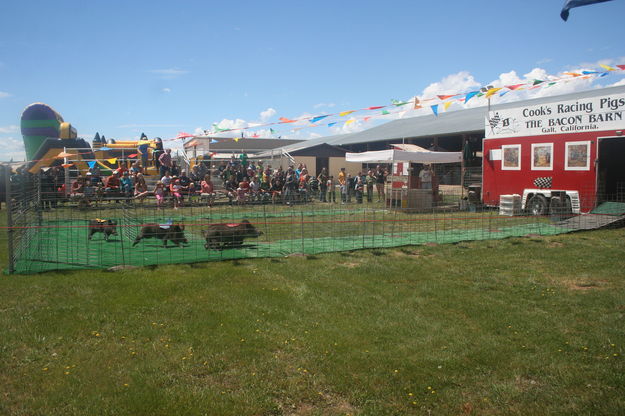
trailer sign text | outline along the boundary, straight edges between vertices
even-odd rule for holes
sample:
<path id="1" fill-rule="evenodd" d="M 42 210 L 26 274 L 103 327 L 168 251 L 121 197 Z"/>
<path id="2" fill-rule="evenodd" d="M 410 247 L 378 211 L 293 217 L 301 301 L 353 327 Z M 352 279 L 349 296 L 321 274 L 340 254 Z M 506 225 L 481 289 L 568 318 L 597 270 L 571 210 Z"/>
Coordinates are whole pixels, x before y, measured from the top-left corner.
<path id="1" fill-rule="evenodd" d="M 611 96 L 590 98 L 586 100 L 580 100 L 501 110 L 490 112 L 485 123 L 486 139 L 492 138 L 522 136 L 531 136 L 543 134 L 551 134 L 609 130 L 621 127 L 624 119 L 625 105 L 625 94 Z"/>

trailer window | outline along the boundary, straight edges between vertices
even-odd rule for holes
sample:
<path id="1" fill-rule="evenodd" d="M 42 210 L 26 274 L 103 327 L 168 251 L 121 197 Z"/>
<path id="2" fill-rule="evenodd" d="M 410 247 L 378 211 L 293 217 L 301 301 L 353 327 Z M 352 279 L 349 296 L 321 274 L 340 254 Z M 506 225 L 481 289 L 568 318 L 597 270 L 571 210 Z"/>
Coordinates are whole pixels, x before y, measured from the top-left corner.
<path id="1" fill-rule="evenodd" d="M 531 157 L 532 162 L 531 167 L 532 170 L 553 170 L 553 143 L 536 143 L 531 145 L 532 152 Z"/>
<path id="2" fill-rule="evenodd" d="M 577 142 L 565 142 L 565 170 L 590 170 L 590 141 L 581 141 Z"/>
<path id="3" fill-rule="evenodd" d="M 521 170 L 521 160 L 520 156 L 521 152 L 521 147 L 520 143 L 515 145 L 502 145 L 502 161 L 501 170 Z"/>

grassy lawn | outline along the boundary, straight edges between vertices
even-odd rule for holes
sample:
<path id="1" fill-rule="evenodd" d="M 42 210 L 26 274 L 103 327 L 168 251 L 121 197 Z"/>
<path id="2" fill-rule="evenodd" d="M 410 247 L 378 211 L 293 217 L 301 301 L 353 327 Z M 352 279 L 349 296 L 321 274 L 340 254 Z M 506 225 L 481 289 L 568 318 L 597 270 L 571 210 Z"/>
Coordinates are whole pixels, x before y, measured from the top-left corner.
<path id="1" fill-rule="evenodd" d="M 395 415 L 399 414 L 466 415 L 625 415 L 625 367 L 623 357 L 625 342 L 625 257 L 623 253 L 624 229 L 562 235 L 371 250 L 316 255 L 165 266 L 114 273 L 93 270 L 33 275 L 0 276 L 0 415 Z M 6 253 L 6 234 L 1 234 L 0 251 Z"/>

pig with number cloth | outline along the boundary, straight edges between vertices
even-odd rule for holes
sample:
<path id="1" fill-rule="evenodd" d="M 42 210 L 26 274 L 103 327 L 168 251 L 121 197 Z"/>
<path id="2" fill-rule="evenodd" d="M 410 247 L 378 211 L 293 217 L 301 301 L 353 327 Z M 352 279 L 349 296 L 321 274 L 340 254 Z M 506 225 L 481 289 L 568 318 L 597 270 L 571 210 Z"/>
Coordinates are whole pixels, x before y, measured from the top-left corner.
<path id="1" fill-rule="evenodd" d="M 227 223 L 215 224 L 211 224 L 208 229 L 203 231 L 203 236 L 206 238 L 205 249 L 212 249 L 221 250 L 225 248 L 241 247 L 245 238 L 255 238 L 263 234 L 262 232 L 257 230 L 246 218 L 241 223 L 225 224 Z"/>
<path id="2" fill-rule="evenodd" d="M 89 221 L 89 229 L 88 240 L 91 240 L 93 235 L 100 232 L 104 234 L 105 241 L 108 241 L 109 235 L 117 235 L 116 229 L 117 225 L 116 221 L 108 219 L 94 219 Z"/>
<path id="3" fill-rule="evenodd" d="M 184 225 L 182 224 L 172 223 L 174 224 L 144 224 L 141 229 L 134 242 L 133 243 L 133 247 L 145 238 L 157 238 L 163 241 L 163 247 L 167 247 L 167 242 L 170 241 L 179 247 L 181 243 L 187 244 L 188 242 L 184 234 Z"/>

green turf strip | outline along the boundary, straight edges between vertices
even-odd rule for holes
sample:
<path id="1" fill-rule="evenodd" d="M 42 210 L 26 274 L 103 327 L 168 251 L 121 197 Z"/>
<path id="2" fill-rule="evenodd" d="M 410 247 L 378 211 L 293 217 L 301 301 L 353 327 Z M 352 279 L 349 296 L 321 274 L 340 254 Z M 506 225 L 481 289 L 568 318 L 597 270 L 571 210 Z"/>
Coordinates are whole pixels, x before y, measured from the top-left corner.
<path id="1" fill-rule="evenodd" d="M 242 247 L 222 250 L 205 250 L 201 231 L 208 222 L 235 221 L 239 219 L 229 215 L 193 218 L 180 218 L 187 226 L 185 232 L 189 244 L 183 247 L 176 247 L 170 241 L 165 249 L 159 239 L 145 239 L 132 248 L 132 244 L 142 223 L 164 221 L 155 217 L 120 221 L 119 235 L 113 236 L 106 242 L 102 234 L 96 234 L 88 241 L 86 222 L 78 220 L 50 221 L 41 228 L 32 229 L 16 245 L 17 260 L 15 266 L 15 273 L 34 273 L 54 270 L 104 268 L 120 265 L 147 266 L 161 264 L 174 264 L 262 257 L 279 257 L 297 253 L 312 254 L 382 247 L 392 247 L 430 243 L 442 244 L 474 240 L 498 239 L 532 234 L 541 235 L 554 235 L 571 231 L 566 229 L 545 223 L 513 224 L 505 227 L 459 228 L 448 228 L 463 225 L 448 220 L 446 228 L 442 220 L 422 231 L 415 231 L 404 224 L 391 224 L 359 222 L 362 218 L 349 210 L 349 215 L 343 216 L 345 228 L 342 233 L 339 226 L 332 222 L 326 224 L 331 236 L 323 235 L 323 229 L 318 225 L 308 226 L 291 223 L 282 224 L 288 232 L 278 233 L 258 222 L 258 228 L 266 230 L 265 234 L 257 239 L 247 239 Z M 293 213 L 279 213 L 264 217 L 294 217 Z M 258 220 L 260 216 L 243 213 L 236 216 Z M 299 213 L 294 216 L 312 222 L 313 218 Z M 317 211 L 315 216 L 323 216 L 323 211 Z M 338 211 L 331 211 L 336 216 Z"/>

